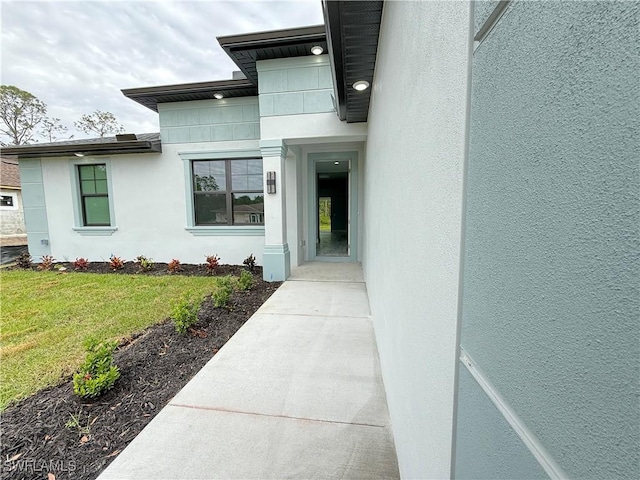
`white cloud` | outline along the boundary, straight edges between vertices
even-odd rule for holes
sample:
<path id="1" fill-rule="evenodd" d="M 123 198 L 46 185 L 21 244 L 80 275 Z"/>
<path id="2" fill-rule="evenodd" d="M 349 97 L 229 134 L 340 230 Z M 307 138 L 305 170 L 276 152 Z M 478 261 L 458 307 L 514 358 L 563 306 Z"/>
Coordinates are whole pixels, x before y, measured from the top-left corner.
<path id="1" fill-rule="evenodd" d="M 49 115 L 60 118 L 76 137 L 85 136 L 73 129 L 73 123 L 83 114 L 99 110 L 112 111 L 128 131 L 139 133 L 158 130 L 156 113 L 122 96 L 119 89 L 146 86 L 194 82 L 229 78 L 237 68 L 219 46 L 217 36 L 318 24 L 322 23 L 321 0 L 267 1 L 86 1 L 1 1 L 0 10 L 2 36 L 0 64 L 0 77 L 2 84 L 14 85 L 33 94 L 49 106 Z"/>

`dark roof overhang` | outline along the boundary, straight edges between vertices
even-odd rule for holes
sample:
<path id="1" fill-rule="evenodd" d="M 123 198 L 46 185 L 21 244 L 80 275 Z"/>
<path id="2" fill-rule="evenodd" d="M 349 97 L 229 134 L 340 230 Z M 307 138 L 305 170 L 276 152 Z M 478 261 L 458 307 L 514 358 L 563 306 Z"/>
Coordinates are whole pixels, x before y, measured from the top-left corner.
<path id="1" fill-rule="evenodd" d="M 156 112 L 158 103 L 178 102 L 199 100 L 214 99 L 215 93 L 220 93 L 227 97 L 258 96 L 257 85 L 246 79 L 237 79 L 235 80 L 227 80 L 182 84 L 125 89 L 121 90 L 125 96 Z"/>
<path id="2" fill-rule="evenodd" d="M 139 135 L 137 140 L 119 141 L 114 137 L 42 144 L 26 145 L 10 147 L 2 147 L 1 154 L 16 158 L 32 158 L 72 156 L 78 154 L 78 156 L 93 156 L 134 153 L 160 153 L 162 150 L 159 133 Z"/>
<path id="3" fill-rule="evenodd" d="M 219 44 L 251 82 L 257 86 L 258 78 L 255 61 L 273 59 L 312 55 L 310 50 L 314 46 L 320 46 L 327 52 L 327 45 L 324 25 L 319 25 L 283 30 L 278 30 L 236 35 L 217 37 Z"/>
<path id="4" fill-rule="evenodd" d="M 383 1 L 344 1 L 322 0 L 329 54 L 334 78 L 334 87 L 336 102 L 336 108 L 339 118 L 350 123 L 367 121 L 377 50 L 378 41 L 383 5 Z M 352 86 L 355 82 L 362 80 L 369 81 L 370 87 L 363 91 L 356 91 Z"/>

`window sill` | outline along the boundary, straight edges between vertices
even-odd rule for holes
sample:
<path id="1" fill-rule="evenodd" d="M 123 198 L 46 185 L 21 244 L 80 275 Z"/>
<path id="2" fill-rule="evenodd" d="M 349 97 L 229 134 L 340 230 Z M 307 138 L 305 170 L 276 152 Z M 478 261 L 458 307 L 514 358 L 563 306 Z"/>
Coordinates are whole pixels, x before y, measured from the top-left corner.
<path id="1" fill-rule="evenodd" d="M 113 234 L 117 229 L 117 227 L 75 227 L 72 229 L 80 235 L 85 236 L 109 236 Z"/>
<path id="2" fill-rule="evenodd" d="M 195 236 L 264 236 L 265 232 L 264 226 L 196 226 L 194 227 L 187 227 L 184 229 Z"/>

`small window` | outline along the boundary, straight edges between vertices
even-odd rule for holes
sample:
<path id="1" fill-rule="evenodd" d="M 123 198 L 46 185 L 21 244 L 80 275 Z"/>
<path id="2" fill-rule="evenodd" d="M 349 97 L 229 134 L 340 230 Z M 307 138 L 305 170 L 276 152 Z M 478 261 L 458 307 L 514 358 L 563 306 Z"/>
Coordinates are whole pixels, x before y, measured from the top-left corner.
<path id="1" fill-rule="evenodd" d="M 210 225 L 264 225 L 264 204 L 262 159 L 240 159 L 236 160 L 216 160 L 192 161 L 195 224 L 199 226 Z"/>
<path id="2" fill-rule="evenodd" d="M 110 226 L 110 218 L 106 164 L 99 164 L 97 165 L 78 165 L 78 176 L 79 184 L 83 226 Z"/>
<path id="3" fill-rule="evenodd" d="M 0 206 L 5 207 L 13 207 L 14 205 L 14 197 L 10 195 L 4 195 L 0 196 Z"/>

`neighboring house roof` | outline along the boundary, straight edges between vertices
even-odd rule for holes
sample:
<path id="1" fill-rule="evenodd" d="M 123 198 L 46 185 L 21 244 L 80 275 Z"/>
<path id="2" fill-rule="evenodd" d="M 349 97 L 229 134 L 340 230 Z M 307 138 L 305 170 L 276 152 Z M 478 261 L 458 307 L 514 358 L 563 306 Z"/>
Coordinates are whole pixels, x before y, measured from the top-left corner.
<path id="1" fill-rule="evenodd" d="M 9 155 L 19 158 L 55 157 L 72 155 L 83 156 L 89 156 L 134 153 L 157 153 L 162 151 L 159 133 L 147 133 L 145 134 L 125 134 L 108 137 L 86 139 L 7 147 L 1 149 L 2 155 Z"/>
<path id="2" fill-rule="evenodd" d="M 156 112 L 158 103 L 213 99 L 215 94 L 222 94 L 226 97 L 258 96 L 258 79 L 256 61 L 312 55 L 311 46 L 320 46 L 328 53 L 333 71 L 335 104 L 339 118 L 350 123 L 367 121 L 371 90 L 357 91 L 351 87 L 357 81 L 364 80 L 371 84 L 373 80 L 383 1 L 336 1 L 322 0 L 326 24 L 305 27 L 218 37 L 218 42 L 245 75 L 246 79 L 228 80 L 137 88 L 123 89 L 122 94 Z"/>
<path id="3" fill-rule="evenodd" d="M 254 204 L 236 205 L 235 204 L 233 208 L 235 212 L 260 213 L 264 213 L 264 206 L 263 202 L 258 204 Z"/>
<path id="4" fill-rule="evenodd" d="M 0 186 L 4 188 L 17 189 L 21 188 L 19 169 L 17 162 L 13 160 L 6 158 L 0 158 Z"/>

